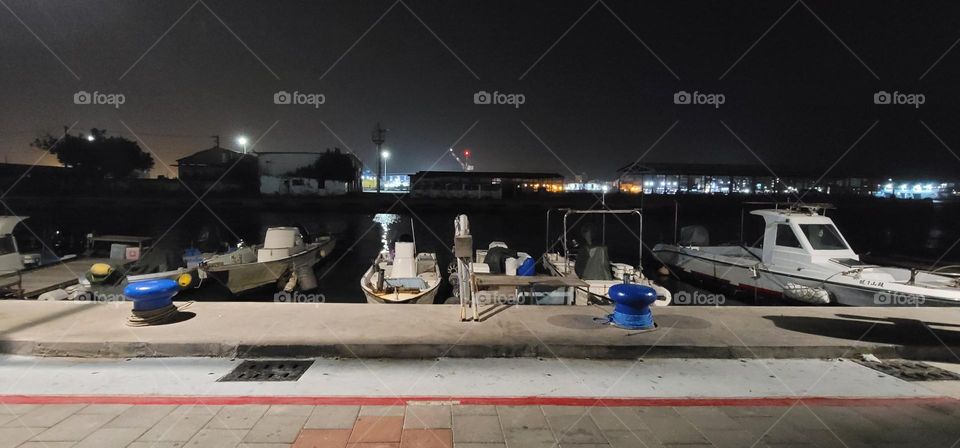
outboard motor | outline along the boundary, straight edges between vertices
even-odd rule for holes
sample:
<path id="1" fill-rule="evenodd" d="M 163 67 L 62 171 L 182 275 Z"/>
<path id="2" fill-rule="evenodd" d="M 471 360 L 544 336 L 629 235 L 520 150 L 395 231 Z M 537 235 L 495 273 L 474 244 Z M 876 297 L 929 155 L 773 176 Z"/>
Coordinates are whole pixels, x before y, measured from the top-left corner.
<path id="1" fill-rule="evenodd" d="M 613 279 L 611 270 L 607 247 L 594 244 L 596 229 L 591 223 L 586 223 L 581 230 L 581 243 L 577 253 L 574 268 L 578 277 L 585 280 L 609 280 Z"/>
<path id="2" fill-rule="evenodd" d="M 645 330 L 654 329 L 655 325 L 650 307 L 657 299 L 657 292 L 652 288 L 644 285 L 623 283 L 614 285 L 609 288 L 609 296 L 615 303 L 614 311 L 609 317 L 610 323 L 621 328 L 633 330 Z"/>

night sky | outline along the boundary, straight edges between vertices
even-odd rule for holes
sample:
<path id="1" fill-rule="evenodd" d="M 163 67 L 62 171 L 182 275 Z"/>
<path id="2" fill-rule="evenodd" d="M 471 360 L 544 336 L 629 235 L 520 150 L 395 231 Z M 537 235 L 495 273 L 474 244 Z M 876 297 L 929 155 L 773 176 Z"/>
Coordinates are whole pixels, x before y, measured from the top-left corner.
<path id="1" fill-rule="evenodd" d="M 97 127 L 130 137 L 135 133 L 165 163 L 212 145 L 211 135 L 219 134 L 228 148 L 241 133 L 258 142 L 257 151 L 315 151 L 334 146 L 350 148 L 369 164 L 377 163 L 369 133 L 378 121 L 388 128 L 389 171 L 406 173 L 424 169 L 455 170 L 456 162 L 443 154 L 450 145 L 472 149 L 477 170 L 519 170 L 587 173 L 588 178 L 613 178 L 615 168 L 635 162 L 659 139 L 643 160 L 651 162 L 743 163 L 800 168 L 818 176 L 846 153 L 833 172 L 910 176 L 947 176 L 960 168 L 960 129 L 958 125 L 960 60 L 960 2 L 792 1 L 734 2 L 686 1 L 656 2 L 373 1 L 49 1 L 3 0 L 0 6 L 0 149 L 8 162 L 33 163 L 42 153 L 27 146 L 36 135 L 76 123 L 75 132 Z M 274 92 L 324 93 L 326 102 L 319 106 L 274 104 Z M 74 105 L 74 92 L 123 93 L 124 105 Z M 475 91 L 524 94 L 524 105 L 475 105 Z M 674 92 L 723 93 L 724 105 L 675 105 Z M 923 93 L 923 105 L 874 104 L 874 92 Z"/>

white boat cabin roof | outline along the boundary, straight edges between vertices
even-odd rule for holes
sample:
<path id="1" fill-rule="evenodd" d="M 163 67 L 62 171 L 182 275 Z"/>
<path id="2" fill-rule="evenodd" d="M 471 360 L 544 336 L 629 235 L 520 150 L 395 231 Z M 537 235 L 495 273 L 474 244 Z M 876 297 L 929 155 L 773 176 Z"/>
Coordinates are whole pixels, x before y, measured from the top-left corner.
<path id="1" fill-rule="evenodd" d="M 822 215 L 813 210 L 779 209 L 764 209 L 760 210 L 753 210 L 749 214 L 760 216 L 764 218 L 767 224 L 785 222 L 792 222 L 812 224 L 813 223 L 826 223 L 833 224 L 832 219 Z"/>
<path id="2" fill-rule="evenodd" d="M 29 218 L 25 216 L 0 216 L 0 235 L 7 235 L 12 233 L 14 229 L 19 223 Z"/>

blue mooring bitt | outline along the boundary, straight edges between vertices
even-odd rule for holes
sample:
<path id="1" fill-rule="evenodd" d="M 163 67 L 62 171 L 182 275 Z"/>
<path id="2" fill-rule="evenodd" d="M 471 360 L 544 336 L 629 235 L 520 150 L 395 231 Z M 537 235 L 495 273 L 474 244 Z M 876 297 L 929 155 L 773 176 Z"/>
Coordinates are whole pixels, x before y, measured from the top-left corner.
<path id="1" fill-rule="evenodd" d="M 172 298 L 175 296 L 179 289 L 176 281 L 168 279 L 157 279 L 136 282 L 128 284 L 124 289 L 124 296 L 134 302 L 133 309 L 139 311 L 148 311 L 163 308 L 172 304 Z"/>
<path id="2" fill-rule="evenodd" d="M 657 300 L 656 292 L 652 287 L 636 284 L 617 284 L 609 287 L 609 296 L 615 303 L 614 312 L 610 316 L 610 320 L 613 325 L 626 329 L 651 329 L 655 328 L 652 311 L 649 306 Z"/>

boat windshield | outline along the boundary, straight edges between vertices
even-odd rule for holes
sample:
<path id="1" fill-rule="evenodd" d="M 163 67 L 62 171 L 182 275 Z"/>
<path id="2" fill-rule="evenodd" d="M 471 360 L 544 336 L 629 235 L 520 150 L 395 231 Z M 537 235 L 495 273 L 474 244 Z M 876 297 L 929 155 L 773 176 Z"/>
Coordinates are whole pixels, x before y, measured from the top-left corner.
<path id="1" fill-rule="evenodd" d="M 814 250 L 846 250 L 848 247 L 843 240 L 838 230 L 832 224 L 800 224 L 799 227 L 801 231 L 807 239 Z"/>

